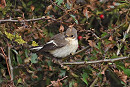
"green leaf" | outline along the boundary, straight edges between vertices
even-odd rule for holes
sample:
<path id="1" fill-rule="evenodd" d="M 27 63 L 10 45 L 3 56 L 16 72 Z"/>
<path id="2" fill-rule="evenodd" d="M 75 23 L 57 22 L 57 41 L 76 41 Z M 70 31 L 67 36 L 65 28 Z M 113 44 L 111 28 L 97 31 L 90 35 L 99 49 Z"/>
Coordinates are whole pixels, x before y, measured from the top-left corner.
<path id="1" fill-rule="evenodd" d="M 17 34 L 15 36 L 15 39 L 16 37 L 15 41 L 20 44 L 26 43 L 27 42 L 23 40 L 22 37 Z"/>
<path id="2" fill-rule="evenodd" d="M 63 4 L 63 0 L 56 0 L 57 5 L 61 5 L 62 2 Z"/>
<path id="3" fill-rule="evenodd" d="M 28 58 L 28 51 L 29 50 L 25 49 L 25 57 Z"/>
<path id="4" fill-rule="evenodd" d="M 102 32 L 104 33 L 100 36 L 103 37 L 107 35 L 109 34 L 106 32 Z"/>
<path id="5" fill-rule="evenodd" d="M 7 37 L 8 38 L 12 41 L 14 38 L 16 42 L 20 44 L 26 43 L 27 42 L 23 40 L 21 36 L 17 35 L 19 34 L 14 35 L 5 31 L 5 34 Z"/>
<path id="6" fill-rule="evenodd" d="M 14 49 L 11 50 L 15 53 L 17 60 L 18 64 L 22 64 L 22 60 L 20 56 L 16 50 Z"/>
<path id="7" fill-rule="evenodd" d="M 37 44 L 34 40 L 32 43 L 32 46 L 38 46 L 38 42 Z"/>
<path id="8" fill-rule="evenodd" d="M 73 79 L 72 81 L 69 82 L 69 87 L 73 87 L 74 83 L 75 83 Z"/>
<path id="9" fill-rule="evenodd" d="M 22 5 L 25 9 L 26 8 L 26 4 L 22 1 Z"/>
<path id="10" fill-rule="evenodd" d="M 27 4 L 27 6 L 32 5 L 32 1 L 29 1 Z"/>
<path id="11" fill-rule="evenodd" d="M 124 73 L 128 76 L 130 76 L 130 69 L 124 69 Z"/>
<path id="12" fill-rule="evenodd" d="M 83 78 L 81 79 L 88 85 L 87 79 L 88 77 L 87 73 L 84 72 L 82 75 Z"/>
<path id="13" fill-rule="evenodd" d="M 5 36 L 6 34 L 7 38 L 11 40 L 14 39 L 15 36 L 12 34 L 5 31 Z"/>
<path id="14" fill-rule="evenodd" d="M 17 58 L 18 63 L 22 64 L 22 60 L 20 55 L 18 53 Z"/>
<path id="15" fill-rule="evenodd" d="M 66 70 L 60 70 L 60 72 L 59 76 L 64 77 L 66 73 Z"/>
<path id="16" fill-rule="evenodd" d="M 0 78 L 0 83 L 2 83 L 2 78 Z"/>
<path id="17" fill-rule="evenodd" d="M 38 57 L 36 53 L 33 53 L 31 56 L 31 63 L 37 63 L 38 61 L 37 62 L 37 57 Z"/>
<path id="18" fill-rule="evenodd" d="M 23 83 L 21 78 L 19 78 L 17 84 L 22 83 Z"/>
<path id="19" fill-rule="evenodd" d="M 78 24 L 78 21 L 74 15 L 69 15 L 72 17 L 76 24 Z"/>

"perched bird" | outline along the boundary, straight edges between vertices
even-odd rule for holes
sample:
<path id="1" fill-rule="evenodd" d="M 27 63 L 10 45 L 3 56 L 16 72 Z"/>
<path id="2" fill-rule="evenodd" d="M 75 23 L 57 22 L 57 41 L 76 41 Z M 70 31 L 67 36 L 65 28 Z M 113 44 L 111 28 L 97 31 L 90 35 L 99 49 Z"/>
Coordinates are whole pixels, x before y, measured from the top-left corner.
<path id="1" fill-rule="evenodd" d="M 40 52 L 40 53 L 49 52 L 51 55 L 52 53 L 52 56 L 60 58 L 62 58 L 74 53 L 75 53 L 78 47 L 77 31 L 74 27 L 73 27 L 69 28 L 64 32 L 57 34 L 51 38 L 49 42 L 48 42 L 44 45 L 40 47 L 35 47 L 30 49 L 32 50 L 36 50 Z"/>

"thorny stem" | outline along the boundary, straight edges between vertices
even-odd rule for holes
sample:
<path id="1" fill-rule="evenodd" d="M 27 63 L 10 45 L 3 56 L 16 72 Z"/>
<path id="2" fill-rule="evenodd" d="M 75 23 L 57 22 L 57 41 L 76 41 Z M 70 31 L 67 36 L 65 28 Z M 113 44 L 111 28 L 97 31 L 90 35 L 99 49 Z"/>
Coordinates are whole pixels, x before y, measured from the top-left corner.
<path id="1" fill-rule="evenodd" d="M 64 62 L 61 64 L 66 65 L 77 65 L 90 64 L 100 63 L 105 62 L 113 62 L 121 60 L 128 59 L 130 58 L 129 56 L 127 57 L 128 56 L 124 57 L 120 57 L 112 59 L 107 59 L 94 61 L 87 61 L 75 62 Z"/>
<path id="2" fill-rule="evenodd" d="M 0 48 L 3 54 L 6 61 L 6 63 L 9 75 L 11 80 L 12 80 L 12 79 L 9 66 L 8 62 L 8 58 L 4 52 L 3 48 L 1 46 Z"/>

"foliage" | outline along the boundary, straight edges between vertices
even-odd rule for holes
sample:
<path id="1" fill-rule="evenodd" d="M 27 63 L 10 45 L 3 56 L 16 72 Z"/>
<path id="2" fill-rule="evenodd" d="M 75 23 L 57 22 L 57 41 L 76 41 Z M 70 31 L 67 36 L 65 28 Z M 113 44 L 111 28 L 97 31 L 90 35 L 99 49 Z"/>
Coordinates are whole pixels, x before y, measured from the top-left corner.
<path id="1" fill-rule="evenodd" d="M 0 50 L 0 86 L 4 87 L 8 87 L 9 85 L 19 87 L 24 87 L 28 86 L 41 87 L 51 86 L 58 87 L 85 87 L 92 86 L 90 87 L 97 86 L 102 87 L 106 86 L 107 87 L 115 85 L 118 87 L 129 86 L 128 80 L 130 79 L 130 63 L 129 59 L 127 60 L 123 60 L 110 63 L 98 63 L 86 65 L 60 65 L 52 61 L 52 58 L 43 56 L 30 51 L 30 46 L 37 46 L 42 45 L 47 42 L 50 38 L 59 32 L 66 30 L 68 26 L 74 26 L 78 31 L 78 36 L 80 36 L 79 42 L 79 46 L 78 51 L 83 49 L 88 46 L 90 46 L 90 48 L 78 54 L 71 57 L 65 61 L 59 60 L 63 62 L 69 61 L 70 62 L 78 61 L 76 62 L 85 61 L 92 61 L 108 59 L 112 59 L 120 57 L 129 56 L 130 52 L 130 46 L 129 27 L 130 29 L 129 19 L 130 5 L 128 0 L 113 0 L 115 1 L 109 0 L 5 0 L 1 0 L 0 7 L 0 47 L 2 47 Z M 11 58 L 11 64 L 13 68 L 13 80 L 11 80 L 6 60 L 6 56 Z M 36 21 L 34 20 L 39 18 L 43 18 Z M 114 81 L 120 84 L 113 84 Z M 106 36 L 108 38 L 100 39 Z M 1 50 L 4 49 L 4 51 Z"/>

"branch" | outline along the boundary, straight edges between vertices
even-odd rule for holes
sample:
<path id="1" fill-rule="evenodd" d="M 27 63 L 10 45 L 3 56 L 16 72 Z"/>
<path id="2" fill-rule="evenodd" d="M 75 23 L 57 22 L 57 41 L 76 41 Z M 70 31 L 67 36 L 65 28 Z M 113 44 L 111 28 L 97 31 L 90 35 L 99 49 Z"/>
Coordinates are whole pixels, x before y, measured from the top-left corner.
<path id="1" fill-rule="evenodd" d="M 0 24 L 2 22 L 28 22 L 41 20 L 51 20 L 56 21 L 56 19 L 52 18 L 46 18 L 44 15 L 43 17 L 34 19 L 30 19 L 20 20 L 14 20 L 10 19 L 0 20 Z"/>
<path id="2" fill-rule="evenodd" d="M 11 63 L 10 52 L 10 46 L 8 46 L 8 54 L 9 64 L 11 76 L 11 82 L 13 79 L 13 68 Z"/>
<path id="3" fill-rule="evenodd" d="M 12 79 L 9 66 L 8 62 L 8 58 L 4 52 L 3 48 L 1 46 L 0 48 L 1 49 L 3 56 L 4 54 L 4 58 L 5 58 L 8 71 L 11 81 Z"/>
<path id="4" fill-rule="evenodd" d="M 64 80 L 65 79 L 69 77 L 67 76 L 66 76 L 61 79 L 56 80 L 58 81 L 51 81 L 51 84 L 46 87 L 49 87 L 53 86 L 56 87 L 61 87 L 59 82 Z"/>
<path id="5" fill-rule="evenodd" d="M 127 57 L 122 57 L 111 59 L 107 59 L 94 61 L 87 61 L 75 62 L 64 62 L 61 64 L 66 65 L 77 65 L 90 64 L 100 63 L 105 62 L 113 62 L 121 60 L 128 59 L 130 58 L 128 55 L 128 57 L 126 56 Z"/>

